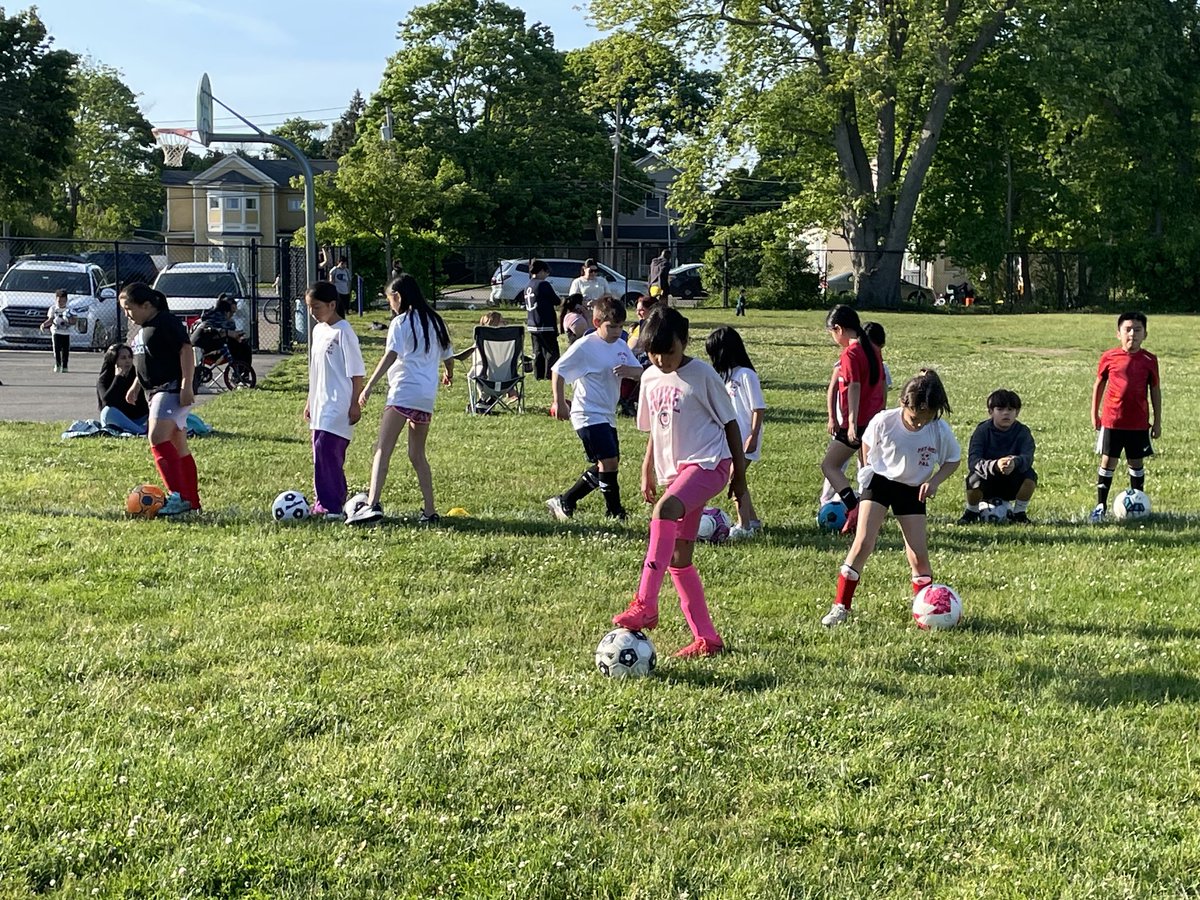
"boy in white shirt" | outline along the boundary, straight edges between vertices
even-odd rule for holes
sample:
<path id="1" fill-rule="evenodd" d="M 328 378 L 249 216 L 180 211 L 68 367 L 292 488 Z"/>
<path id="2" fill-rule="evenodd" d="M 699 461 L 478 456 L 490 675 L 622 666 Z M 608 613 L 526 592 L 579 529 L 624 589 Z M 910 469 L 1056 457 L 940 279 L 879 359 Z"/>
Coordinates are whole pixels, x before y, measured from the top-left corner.
<path id="1" fill-rule="evenodd" d="M 362 390 L 365 368 L 358 339 L 348 322 L 339 315 L 339 295 L 330 282 L 316 282 L 306 292 L 305 301 L 315 322 L 310 363 L 309 392 L 303 416 L 311 423 L 316 501 L 312 513 L 330 519 L 341 519 L 347 491 L 344 469 L 345 455 L 356 423 L 361 415 L 359 397 Z"/>
<path id="2" fill-rule="evenodd" d="M 583 445 L 586 457 L 591 464 L 568 491 L 545 502 L 557 520 L 566 521 L 571 518 L 579 501 L 598 487 L 605 500 L 607 516 L 623 520 L 627 516 L 620 499 L 618 479 L 619 445 L 616 427 L 616 412 L 622 378 L 640 379 L 643 369 L 627 344 L 620 339 L 626 316 L 624 305 L 610 296 L 594 303 L 592 315 L 595 331 L 575 341 L 552 367 L 552 387 L 554 399 L 550 413 L 559 420 L 570 419 Z M 566 382 L 574 382 L 573 399 L 569 406 L 565 398 Z"/>

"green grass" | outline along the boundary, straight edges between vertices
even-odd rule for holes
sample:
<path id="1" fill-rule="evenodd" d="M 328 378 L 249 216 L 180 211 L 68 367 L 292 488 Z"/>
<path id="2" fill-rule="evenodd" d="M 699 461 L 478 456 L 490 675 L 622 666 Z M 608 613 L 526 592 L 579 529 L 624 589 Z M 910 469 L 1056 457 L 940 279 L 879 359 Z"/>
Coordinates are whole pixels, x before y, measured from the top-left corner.
<path id="1" fill-rule="evenodd" d="M 1200 673 L 1196 479 L 1200 321 L 1154 316 L 1147 347 L 1161 356 L 1166 427 L 1146 479 L 1158 513 L 1148 524 L 1084 527 L 1096 470 L 1087 411 L 1096 357 L 1114 342 L 1114 317 L 879 316 L 889 332 L 885 355 L 899 384 L 924 363 L 940 368 L 955 409 L 950 421 L 965 443 L 993 387 L 1018 389 L 1037 442 L 1041 487 L 1030 510 L 1034 528 L 956 527 L 962 484 L 956 476 L 931 506 L 930 536 L 935 576 L 961 591 L 967 616 L 958 631 L 925 635 L 910 624 L 907 569 L 894 523 L 865 571 L 853 626 L 829 634 L 819 627 L 846 544 L 814 528 L 825 385 L 836 354 L 818 313 L 753 313 L 738 323 L 763 378 L 769 407 L 764 456 L 749 478 L 768 531 L 760 541 L 697 551 L 716 622 L 733 652 L 715 660 L 680 663 L 665 658 L 689 639 L 668 583 L 656 643 L 663 661 L 651 679 L 612 683 L 592 671 L 591 651 L 637 584 L 647 525 L 643 508 L 624 527 L 606 524 L 594 497 L 569 526 L 551 524 L 542 501 L 572 482 L 583 464 L 575 435 L 544 414 L 549 390 L 531 381 L 529 415 L 468 419 L 462 383 L 443 394 L 429 442 L 440 511 L 464 505 L 473 517 L 418 531 L 419 494 L 403 453 L 397 454 L 384 501 L 394 520 L 378 529 L 272 524 L 268 505 L 279 490 L 311 485 L 302 360 L 286 361 L 260 391 L 222 396 L 202 410 L 220 434 L 194 442 L 207 512 L 194 522 L 127 521 L 118 514 L 128 487 L 155 477 L 144 442 L 58 440 L 59 426 L 4 424 L 0 575 L 0 896 L 244 897 L 1183 897 L 1200 895 Z M 352 486 L 364 485 L 379 405 L 360 424 L 347 461 Z M 642 438 L 622 419 L 625 501 L 633 507 Z M 733 311 L 692 310 L 694 347 Z M 448 315 L 458 341 L 467 340 L 471 313 Z M 363 331 L 369 365 L 381 351 L 381 333 Z"/>

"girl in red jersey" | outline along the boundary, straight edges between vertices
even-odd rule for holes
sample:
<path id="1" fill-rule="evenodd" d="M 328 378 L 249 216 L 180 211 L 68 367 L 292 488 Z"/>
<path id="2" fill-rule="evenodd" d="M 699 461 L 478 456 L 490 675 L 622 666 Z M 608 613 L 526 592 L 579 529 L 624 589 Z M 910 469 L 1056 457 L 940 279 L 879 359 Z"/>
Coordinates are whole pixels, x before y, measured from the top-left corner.
<path id="1" fill-rule="evenodd" d="M 887 394 L 881 354 L 864 331 L 857 312 L 849 306 L 838 305 L 828 313 L 826 328 L 842 350 L 838 365 L 838 377 L 836 415 L 829 418 L 828 430 L 832 438 L 821 463 L 822 473 L 845 505 L 848 514 L 843 533 L 854 534 L 858 516 L 858 500 L 843 470 L 846 463 L 861 447 L 861 436 L 873 416 L 883 408 Z"/>

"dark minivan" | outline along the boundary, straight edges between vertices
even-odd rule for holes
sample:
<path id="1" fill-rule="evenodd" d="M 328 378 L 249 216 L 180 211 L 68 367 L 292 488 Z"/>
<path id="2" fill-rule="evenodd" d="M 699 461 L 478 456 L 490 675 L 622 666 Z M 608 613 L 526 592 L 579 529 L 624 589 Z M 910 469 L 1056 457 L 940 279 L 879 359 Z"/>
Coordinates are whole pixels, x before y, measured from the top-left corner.
<path id="1" fill-rule="evenodd" d="M 158 274 L 158 269 L 149 253 L 140 252 L 93 251 L 82 254 L 87 261 L 100 267 L 105 273 L 106 282 L 120 287 L 133 282 L 153 283 Z"/>

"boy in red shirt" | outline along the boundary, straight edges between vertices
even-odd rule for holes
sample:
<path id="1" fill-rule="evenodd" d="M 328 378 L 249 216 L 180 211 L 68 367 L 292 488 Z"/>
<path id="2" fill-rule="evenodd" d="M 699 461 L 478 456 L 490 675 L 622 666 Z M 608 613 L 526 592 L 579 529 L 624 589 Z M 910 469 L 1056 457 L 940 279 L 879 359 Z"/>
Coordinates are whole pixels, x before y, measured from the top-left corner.
<path id="1" fill-rule="evenodd" d="M 1147 333 L 1147 318 L 1142 312 L 1125 312 L 1118 317 L 1117 334 L 1120 346 L 1104 352 L 1099 361 L 1091 408 L 1094 427 L 1100 432 L 1097 448 L 1101 455 L 1097 486 L 1097 504 L 1088 518 L 1093 524 L 1103 521 L 1106 515 L 1107 500 L 1120 455 L 1124 450 L 1132 489 L 1143 490 L 1145 481 L 1143 459 L 1153 454 L 1151 440 L 1161 437 L 1161 394 L 1157 357 L 1141 348 Z M 1146 397 L 1154 411 L 1152 423 Z"/>

